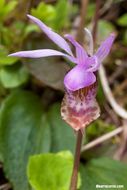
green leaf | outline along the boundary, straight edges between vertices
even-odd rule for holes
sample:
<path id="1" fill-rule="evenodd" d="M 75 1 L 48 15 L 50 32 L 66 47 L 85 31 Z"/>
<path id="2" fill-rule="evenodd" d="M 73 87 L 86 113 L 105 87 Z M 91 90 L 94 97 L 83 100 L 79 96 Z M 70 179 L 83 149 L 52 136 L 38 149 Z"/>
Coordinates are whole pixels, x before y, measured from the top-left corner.
<path id="1" fill-rule="evenodd" d="M 13 0 L 9 2 L 8 1 L 8 5 L 7 3 L 4 9 L 4 16 L 8 16 L 8 14 L 12 11 L 13 11 L 16 6 L 18 2 L 14 0 Z"/>
<path id="2" fill-rule="evenodd" d="M 1 2 L 2 8 L 0 10 L 0 21 L 3 22 L 7 17 L 8 15 L 9 17 L 9 13 L 14 10 L 14 9 L 16 6 L 18 2 L 14 0 L 12 0 L 12 1 L 5 4 L 5 1 L 1 0 L 3 1 Z"/>
<path id="3" fill-rule="evenodd" d="M 5 67 L 0 70 L 0 80 L 2 84 L 5 88 L 14 88 L 19 86 L 23 84 L 28 81 L 28 76 L 29 78 L 28 72 L 24 66 L 18 66 L 16 63 L 16 65 Z"/>
<path id="4" fill-rule="evenodd" d="M 15 62 L 19 59 L 15 57 L 8 57 L 8 53 L 9 54 L 6 48 L 2 46 L 0 48 L 0 66 L 3 65 L 11 65 L 15 63 Z"/>
<path id="5" fill-rule="evenodd" d="M 118 25 L 125 27 L 127 26 L 127 13 L 125 14 L 123 14 L 117 21 Z"/>
<path id="6" fill-rule="evenodd" d="M 72 128 L 63 121 L 60 114 L 60 104 L 55 104 L 50 108 L 48 116 L 48 120 L 50 124 L 52 133 L 52 151 L 55 152 L 62 150 L 69 150 L 73 152 L 74 152 L 75 144 L 76 137 L 75 136 Z M 64 133 L 64 137 L 63 135 Z"/>
<path id="7" fill-rule="evenodd" d="M 28 67 L 29 72 L 36 78 L 40 81 L 40 85 L 42 82 L 43 86 L 44 84 L 53 88 L 56 89 L 63 91 L 64 88 L 63 81 L 65 74 L 69 69 L 69 67 L 66 63 L 59 61 L 59 59 L 55 57 L 52 58 L 50 57 L 46 58 L 32 59 L 30 59 L 24 62 Z"/>
<path id="8" fill-rule="evenodd" d="M 55 8 L 56 12 L 55 17 L 53 23 L 53 28 L 58 31 L 62 29 L 63 27 L 67 26 L 68 22 L 68 15 L 70 10 L 69 9 L 68 1 L 66 0 L 59 0 L 58 3 L 57 3 Z"/>
<path id="9" fill-rule="evenodd" d="M 6 176 L 12 184 L 15 190 L 28 190 L 29 187 L 26 175 L 26 167 L 28 160 L 29 156 L 38 153 L 44 152 L 48 152 L 50 148 L 50 133 L 48 124 L 46 119 L 42 118 L 43 111 L 42 106 L 38 97 L 32 93 L 27 91 L 15 91 L 3 102 L 0 117 L 0 151 L 2 154 L 4 164 L 3 165 Z"/>
<path id="10" fill-rule="evenodd" d="M 113 160 L 109 158 L 101 158 L 97 159 L 94 159 L 87 163 L 85 167 L 83 165 L 81 168 L 81 173 L 82 185 L 80 190 L 91 190 L 96 189 L 96 186 L 97 184 L 102 185 L 122 185 L 125 187 L 123 188 L 119 188 L 120 190 L 127 189 L 127 181 L 125 176 L 127 176 L 127 165 L 115 160 Z M 108 189 L 107 188 L 103 188 L 103 190 L 107 190 Z M 108 188 L 110 190 L 114 189 L 112 188 Z"/>
<path id="11" fill-rule="evenodd" d="M 0 0 L 0 12 L 1 12 L 4 6 L 5 2 L 5 0 Z"/>
<path id="12" fill-rule="evenodd" d="M 86 19 L 90 21 L 93 16 L 95 12 L 95 3 L 89 3 L 88 6 L 87 15 Z"/>
<path id="13" fill-rule="evenodd" d="M 29 25 L 25 27 L 24 34 L 24 38 L 28 36 L 28 34 L 33 33 L 31 32 L 36 32 L 40 31 L 38 27 L 39 26 L 37 26 L 34 24 L 29 24 Z"/>
<path id="14" fill-rule="evenodd" d="M 0 55 L 0 65 L 11 65 L 15 63 L 18 59 L 19 58 L 11 57 L 7 57 L 6 55 L 1 57 Z"/>
<path id="15" fill-rule="evenodd" d="M 97 99 L 99 103 L 100 106 L 103 106 L 105 102 L 105 96 L 103 90 L 102 85 L 99 79 L 98 84 L 98 88 L 97 95 Z"/>
<path id="16" fill-rule="evenodd" d="M 45 21 L 45 24 L 52 26 L 52 22 L 54 18 L 55 14 L 55 10 L 54 6 L 46 4 L 47 3 L 42 2 L 36 7 L 38 8 L 32 8 L 31 10 L 31 14 L 36 17 L 43 21 L 44 23 Z"/>
<path id="17" fill-rule="evenodd" d="M 48 118 L 47 118 L 45 113 L 43 113 L 43 114 L 39 128 L 39 131 L 38 129 L 36 133 L 38 134 L 35 134 L 36 136 L 34 140 L 37 142 L 35 143 L 34 141 L 35 145 L 35 153 L 38 153 L 49 152 L 51 148 L 51 130 L 50 126 L 48 122 Z"/>
<path id="18" fill-rule="evenodd" d="M 71 153 L 67 151 L 66 151 L 55 154 L 49 153 L 50 154 L 45 154 L 37 155 L 30 157 L 30 159 L 28 165 L 28 175 L 29 181 L 32 186 L 35 190 L 68 190 L 69 188 L 73 164 L 73 158 Z M 81 183 L 80 179 L 79 177 L 78 187 L 79 187 Z"/>
<path id="19" fill-rule="evenodd" d="M 127 45 L 127 30 L 125 30 L 123 35 L 121 36 L 123 37 L 122 42 L 124 45 Z"/>
<path id="20" fill-rule="evenodd" d="M 107 123 L 108 122 L 101 120 L 103 119 L 98 119 L 90 125 L 89 126 L 86 130 L 87 135 L 86 136 L 87 139 L 90 139 L 87 141 L 91 141 L 91 140 L 100 136 L 106 133 L 110 132 L 116 128 L 115 125 Z"/>

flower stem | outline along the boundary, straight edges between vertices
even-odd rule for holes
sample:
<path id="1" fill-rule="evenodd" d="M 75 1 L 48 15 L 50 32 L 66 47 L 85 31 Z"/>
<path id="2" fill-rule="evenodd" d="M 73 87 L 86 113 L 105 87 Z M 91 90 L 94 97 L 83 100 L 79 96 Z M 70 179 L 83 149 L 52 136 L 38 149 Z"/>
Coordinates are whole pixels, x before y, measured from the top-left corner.
<path id="1" fill-rule="evenodd" d="M 74 162 L 72 174 L 70 186 L 69 190 L 76 190 L 77 188 L 78 176 L 78 172 L 80 160 L 80 153 L 81 149 L 82 139 L 83 136 L 81 130 L 79 130 L 77 134 L 77 140 L 75 153 Z"/>

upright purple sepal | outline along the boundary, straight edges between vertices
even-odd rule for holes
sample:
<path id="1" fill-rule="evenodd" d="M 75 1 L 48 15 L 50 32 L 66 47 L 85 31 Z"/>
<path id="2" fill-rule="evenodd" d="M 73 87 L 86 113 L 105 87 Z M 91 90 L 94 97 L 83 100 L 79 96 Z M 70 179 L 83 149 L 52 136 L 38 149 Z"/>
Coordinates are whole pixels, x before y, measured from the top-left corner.
<path id="1" fill-rule="evenodd" d="M 102 41 L 102 43 L 97 51 L 95 55 L 101 63 L 106 57 L 109 53 L 113 43 L 115 39 L 115 34 L 113 33 L 111 34 L 110 35 L 103 43 Z"/>
<path id="2" fill-rule="evenodd" d="M 58 34 L 56 32 L 52 31 L 52 29 L 45 25 L 45 24 L 35 17 L 30 15 L 27 15 L 33 22 L 37 24 L 44 33 L 57 45 L 62 49 L 66 51 L 68 54 L 72 55 L 72 52 L 68 44 L 64 39 L 65 38 L 63 38 Z"/>

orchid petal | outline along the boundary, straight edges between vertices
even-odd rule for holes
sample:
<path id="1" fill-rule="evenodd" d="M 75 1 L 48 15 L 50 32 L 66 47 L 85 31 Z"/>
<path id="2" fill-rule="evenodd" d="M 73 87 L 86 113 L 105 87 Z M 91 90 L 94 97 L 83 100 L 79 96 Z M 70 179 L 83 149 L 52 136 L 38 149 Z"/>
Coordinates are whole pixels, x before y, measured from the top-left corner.
<path id="1" fill-rule="evenodd" d="M 64 79 L 64 84 L 67 89 L 71 91 L 75 91 L 88 86 L 92 84 L 96 81 L 96 77 L 95 76 L 92 72 L 86 72 L 86 70 L 84 66 L 84 65 L 79 64 L 79 65 L 76 66 L 71 70 L 67 73 Z"/>
<path id="2" fill-rule="evenodd" d="M 97 57 L 95 56 L 91 56 L 93 57 L 89 57 L 87 60 L 87 63 L 88 67 L 87 72 L 94 72 L 98 70 L 100 65 L 100 62 L 99 62 Z"/>
<path id="3" fill-rule="evenodd" d="M 84 28 L 87 38 L 88 36 L 89 42 L 89 49 L 88 50 L 90 55 L 91 55 L 92 57 L 93 53 L 94 48 L 93 50 L 94 46 L 93 37 L 91 32 L 88 28 Z"/>
<path id="4" fill-rule="evenodd" d="M 38 50 L 26 51 L 22 51 L 10 54 L 9 56 L 20 57 L 35 58 L 47 57 L 52 56 L 62 56 L 68 58 L 70 61 L 75 62 L 76 62 L 76 59 L 73 57 L 58 51 L 50 49 L 42 49 Z"/>
<path id="5" fill-rule="evenodd" d="M 105 58 L 109 53 L 115 38 L 115 34 L 113 33 L 111 34 L 110 35 L 110 36 L 103 42 L 102 43 L 98 50 L 97 51 L 95 55 L 98 59 L 100 62 L 104 60 Z"/>
<path id="6" fill-rule="evenodd" d="M 46 35 L 56 44 L 62 49 L 66 51 L 68 54 L 73 55 L 71 50 L 67 42 L 59 35 L 53 31 L 51 29 L 38 19 L 33 16 L 29 15 L 27 15 L 33 22 L 37 24 Z"/>
<path id="7" fill-rule="evenodd" d="M 79 65 L 80 64 L 83 64 L 88 56 L 87 55 L 87 54 L 82 46 L 76 41 L 74 40 L 76 39 L 72 38 L 74 37 L 68 34 L 66 34 L 65 37 L 75 46 L 76 50 L 76 56 L 78 60 Z"/>

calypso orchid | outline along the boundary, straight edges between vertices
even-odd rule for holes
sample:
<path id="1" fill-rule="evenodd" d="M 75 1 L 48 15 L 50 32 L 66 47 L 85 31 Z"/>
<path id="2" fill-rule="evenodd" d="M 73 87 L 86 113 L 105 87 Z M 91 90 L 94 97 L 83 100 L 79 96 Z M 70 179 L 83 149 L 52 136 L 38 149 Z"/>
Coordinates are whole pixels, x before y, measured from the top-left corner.
<path id="1" fill-rule="evenodd" d="M 75 49 L 76 55 L 73 54 L 71 49 L 69 45 L 66 40 L 59 35 L 53 31 L 42 22 L 38 19 L 30 15 L 27 16 L 40 27 L 43 32 L 57 45 L 62 49 L 65 53 L 55 50 L 49 49 L 43 49 L 28 51 L 22 51 L 11 54 L 8 56 L 24 57 L 33 58 L 37 58 L 53 56 L 62 56 L 66 58 L 77 65 L 71 69 L 65 76 L 64 80 L 64 84 L 66 92 L 62 103 L 61 112 L 62 118 L 69 124 L 70 124 L 73 129 L 78 130 L 83 130 L 85 126 L 86 126 L 99 117 L 100 111 L 97 101 L 96 103 L 97 79 L 96 80 L 97 71 L 101 63 L 109 53 L 113 43 L 115 36 L 112 32 L 109 36 L 101 45 L 95 54 L 88 55 L 88 54 L 80 44 L 69 34 L 65 35 L 65 38 L 73 45 Z M 92 38 L 91 39 L 91 43 L 93 43 Z"/>

